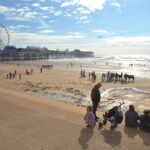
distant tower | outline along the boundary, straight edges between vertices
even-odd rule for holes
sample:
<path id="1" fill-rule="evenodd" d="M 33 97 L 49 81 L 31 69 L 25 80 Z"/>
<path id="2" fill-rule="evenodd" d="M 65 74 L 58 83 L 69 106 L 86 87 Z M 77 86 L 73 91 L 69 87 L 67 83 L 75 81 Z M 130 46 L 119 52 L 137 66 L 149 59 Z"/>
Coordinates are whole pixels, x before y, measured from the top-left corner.
<path id="1" fill-rule="evenodd" d="M 6 27 L 1 24 L 0 25 L 0 49 L 2 52 L 5 48 L 5 47 L 9 45 L 10 41 L 10 36 L 8 31 Z"/>

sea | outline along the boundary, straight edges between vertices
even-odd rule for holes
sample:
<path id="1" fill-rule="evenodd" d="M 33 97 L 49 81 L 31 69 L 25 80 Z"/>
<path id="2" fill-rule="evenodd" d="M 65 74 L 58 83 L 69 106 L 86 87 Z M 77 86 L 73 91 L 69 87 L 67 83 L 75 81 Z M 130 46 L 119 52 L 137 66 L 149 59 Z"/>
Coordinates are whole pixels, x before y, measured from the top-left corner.
<path id="1" fill-rule="evenodd" d="M 117 56 L 113 55 L 109 56 L 103 56 L 88 58 L 80 58 L 62 59 L 50 59 L 49 62 L 50 63 L 56 64 L 59 63 L 73 64 L 75 66 L 68 68 L 70 67 L 66 68 L 74 71 L 78 71 L 82 69 L 83 69 L 88 72 L 94 71 L 98 74 L 103 73 L 109 72 L 108 71 L 120 73 L 126 73 L 132 75 L 133 75 L 136 77 L 150 78 L 150 55 L 124 55 L 120 56 L 116 55 Z M 65 69 L 64 67 L 55 65 L 57 68 L 62 69 L 60 68 Z"/>

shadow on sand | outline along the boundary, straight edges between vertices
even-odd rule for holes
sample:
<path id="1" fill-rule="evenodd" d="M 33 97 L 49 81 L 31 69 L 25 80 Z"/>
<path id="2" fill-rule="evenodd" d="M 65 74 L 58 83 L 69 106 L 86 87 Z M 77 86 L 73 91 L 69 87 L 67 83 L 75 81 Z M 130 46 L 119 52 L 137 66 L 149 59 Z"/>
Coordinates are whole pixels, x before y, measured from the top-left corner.
<path id="1" fill-rule="evenodd" d="M 138 129 L 139 128 L 134 128 L 124 127 L 124 130 L 126 134 L 127 134 L 129 138 L 134 138 L 137 134 L 142 140 L 144 145 L 145 144 L 146 146 L 150 146 L 150 133 L 146 132 L 143 131 Z"/>
<path id="2" fill-rule="evenodd" d="M 140 138 L 144 141 L 143 142 L 146 146 L 150 146 L 150 133 L 142 131 L 139 131 L 138 133 Z"/>
<path id="3" fill-rule="evenodd" d="M 78 140 L 79 140 L 79 144 L 82 146 L 83 150 L 87 150 L 88 148 L 88 142 L 93 135 L 94 131 L 93 133 L 93 128 L 82 128 L 80 132 L 80 136 Z"/>
<path id="4" fill-rule="evenodd" d="M 134 128 L 124 127 L 124 131 L 126 134 L 126 136 L 127 134 L 129 138 L 134 138 L 137 134 L 138 136 L 138 132 L 139 132 L 137 128 Z"/>
<path id="5" fill-rule="evenodd" d="M 100 134 L 101 135 L 104 137 L 104 142 L 105 142 L 110 145 L 111 145 L 113 149 L 117 149 L 118 147 L 121 148 L 121 141 L 122 135 L 120 131 L 111 130 L 107 130 L 105 129 L 101 131 Z"/>

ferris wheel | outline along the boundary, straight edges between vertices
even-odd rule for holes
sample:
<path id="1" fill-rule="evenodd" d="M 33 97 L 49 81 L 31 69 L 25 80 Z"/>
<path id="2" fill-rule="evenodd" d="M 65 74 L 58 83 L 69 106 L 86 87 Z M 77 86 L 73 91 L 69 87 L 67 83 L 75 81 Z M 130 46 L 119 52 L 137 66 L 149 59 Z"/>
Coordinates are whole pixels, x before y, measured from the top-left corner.
<path id="1" fill-rule="evenodd" d="M 10 42 L 10 36 L 8 31 L 6 27 L 1 24 L 0 25 L 0 50 L 4 50 L 5 46 L 8 46 Z"/>

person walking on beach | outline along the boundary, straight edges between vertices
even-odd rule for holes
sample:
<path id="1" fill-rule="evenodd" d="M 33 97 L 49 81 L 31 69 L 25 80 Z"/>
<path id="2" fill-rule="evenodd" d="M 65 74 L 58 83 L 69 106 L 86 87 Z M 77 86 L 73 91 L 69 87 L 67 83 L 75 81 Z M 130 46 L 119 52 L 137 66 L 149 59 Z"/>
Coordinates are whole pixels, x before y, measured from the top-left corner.
<path id="1" fill-rule="evenodd" d="M 84 117 L 85 123 L 88 125 L 85 127 L 94 127 L 95 125 L 95 117 L 92 111 L 92 107 L 91 106 L 87 106 L 87 111 Z"/>
<path id="2" fill-rule="evenodd" d="M 81 79 L 83 76 L 83 72 L 81 68 L 80 75 Z"/>
<path id="3" fill-rule="evenodd" d="M 91 74 L 89 71 L 89 79 L 90 81 Z"/>
<path id="4" fill-rule="evenodd" d="M 96 115 L 97 108 L 101 98 L 100 90 L 98 89 L 102 86 L 101 82 L 97 83 L 92 89 L 91 94 L 91 98 L 93 106 L 93 112 L 95 116 L 95 120 L 97 121 L 99 119 Z"/>
<path id="5" fill-rule="evenodd" d="M 43 70 L 41 66 L 40 71 L 41 74 Z"/>

